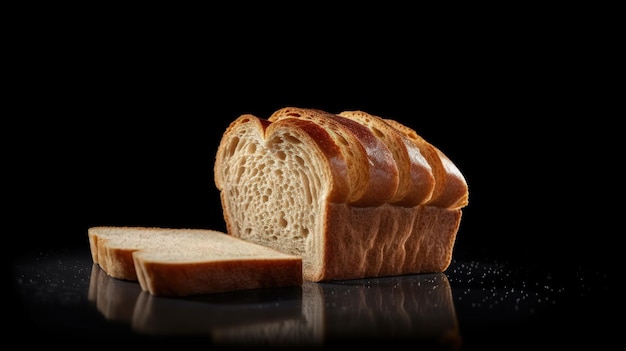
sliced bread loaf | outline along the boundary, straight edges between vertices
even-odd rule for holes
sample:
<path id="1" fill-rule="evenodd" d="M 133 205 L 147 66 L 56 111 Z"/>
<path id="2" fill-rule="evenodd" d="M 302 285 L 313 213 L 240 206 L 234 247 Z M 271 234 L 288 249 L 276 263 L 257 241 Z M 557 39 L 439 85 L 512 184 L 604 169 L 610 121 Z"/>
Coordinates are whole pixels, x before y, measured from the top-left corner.
<path id="1" fill-rule="evenodd" d="M 449 266 L 463 208 L 468 202 L 468 188 L 464 176 L 445 155 L 411 129 L 395 121 L 373 116 L 360 111 L 349 111 L 338 115 L 314 109 L 287 107 L 276 111 L 267 120 L 248 114 L 235 119 L 225 131 L 219 144 L 214 165 L 214 178 L 221 197 L 223 211 L 228 233 L 239 238 L 302 257 L 304 279 L 312 281 L 336 280 L 429 272 L 442 272 Z"/>
<path id="2" fill-rule="evenodd" d="M 157 296 L 182 296 L 269 287 L 297 286 L 302 284 L 302 261 L 300 257 L 279 252 L 268 247 L 251 243 L 221 232 L 204 229 L 179 229 L 136 227 L 90 227 L 88 234 L 92 258 L 109 276 L 119 279 L 138 281 L 143 290 Z"/>

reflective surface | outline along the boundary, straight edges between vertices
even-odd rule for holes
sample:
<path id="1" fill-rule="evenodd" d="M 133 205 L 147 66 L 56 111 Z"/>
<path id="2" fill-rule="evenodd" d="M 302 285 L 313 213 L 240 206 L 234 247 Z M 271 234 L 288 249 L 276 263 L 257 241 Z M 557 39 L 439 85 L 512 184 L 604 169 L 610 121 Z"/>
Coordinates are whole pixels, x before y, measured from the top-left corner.
<path id="1" fill-rule="evenodd" d="M 258 346 L 275 347 L 324 347 L 342 343 L 363 344 L 399 342 L 408 348 L 460 350 L 504 347 L 508 349 L 574 342 L 604 343 L 611 327 L 603 318 L 608 304 L 600 298 L 609 295 L 608 279 L 602 272 L 580 268 L 550 271 L 544 268 L 512 267 L 508 264 L 454 261 L 446 273 L 414 275 L 320 283 L 307 282 L 297 288 L 262 289 L 182 298 L 154 297 L 142 291 L 137 283 L 110 278 L 92 261 L 87 250 L 37 252 L 19 259 L 14 264 L 14 280 L 20 308 L 16 321 L 50 340 L 86 339 L 95 340 L 202 341 L 208 347 Z"/>

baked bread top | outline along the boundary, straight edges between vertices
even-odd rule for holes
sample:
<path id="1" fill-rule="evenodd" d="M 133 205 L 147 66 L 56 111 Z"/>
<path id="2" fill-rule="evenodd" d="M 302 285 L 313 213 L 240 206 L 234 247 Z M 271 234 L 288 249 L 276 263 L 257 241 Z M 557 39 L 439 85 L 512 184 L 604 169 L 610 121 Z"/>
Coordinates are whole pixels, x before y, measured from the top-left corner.
<path id="1" fill-rule="evenodd" d="M 452 161 L 438 148 L 428 142 L 414 130 L 394 120 L 369 114 L 363 111 L 345 111 L 335 114 L 317 109 L 293 107 L 285 107 L 274 112 L 267 120 L 251 115 L 244 115 L 233 121 L 223 136 L 222 143 L 232 136 L 230 132 L 235 129 L 249 137 L 255 134 L 262 136 L 258 143 L 268 145 L 281 138 L 276 134 L 292 134 L 297 139 L 309 143 L 310 148 L 319 150 L 327 160 L 328 168 L 323 171 L 331 188 L 328 199 L 332 202 L 344 202 L 357 207 L 371 207 L 387 203 L 409 207 L 420 205 L 428 205 L 453 209 L 468 206 L 469 192 L 465 177 Z M 229 167 L 224 160 L 229 160 L 222 147 L 217 153 L 214 171 L 216 186 L 221 190 Z M 227 140 L 234 143 L 238 138 Z M 243 123 L 249 124 L 244 128 Z"/>

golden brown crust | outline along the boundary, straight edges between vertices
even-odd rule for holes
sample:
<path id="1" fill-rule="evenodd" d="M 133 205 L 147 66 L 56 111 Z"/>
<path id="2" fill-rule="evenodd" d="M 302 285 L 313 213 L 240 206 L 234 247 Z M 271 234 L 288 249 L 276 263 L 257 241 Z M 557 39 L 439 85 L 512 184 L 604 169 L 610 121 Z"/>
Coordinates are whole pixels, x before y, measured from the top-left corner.
<path id="1" fill-rule="evenodd" d="M 428 161 L 432 168 L 435 179 L 435 187 L 431 198 L 425 205 L 453 208 L 462 208 L 468 204 L 468 189 L 466 181 L 464 177 L 458 169 L 443 152 L 427 141 L 414 130 L 392 119 L 384 119 L 390 124 L 408 137 L 421 151 Z"/>
<path id="2" fill-rule="evenodd" d="M 304 261 L 304 275 L 307 280 L 318 281 L 386 276 L 404 274 L 444 272 L 451 262 L 453 246 L 460 223 L 462 213 L 460 209 L 449 209 L 430 206 L 405 207 L 386 204 L 375 208 L 360 208 L 343 204 L 328 204 L 325 221 L 326 225 L 323 255 L 324 267 L 310 267 Z"/>
<path id="3" fill-rule="evenodd" d="M 374 135 L 371 130 L 359 123 L 350 119 L 335 115 L 328 117 L 335 120 L 341 124 L 356 137 L 365 150 L 367 161 L 363 168 L 366 169 L 368 181 L 366 185 L 353 191 L 355 200 L 350 202 L 351 205 L 362 207 L 377 206 L 386 203 L 396 194 L 399 183 L 399 176 L 398 167 L 391 151 L 385 143 Z"/>
<path id="4" fill-rule="evenodd" d="M 143 254 L 139 252 L 134 255 L 136 265 L 141 273 L 139 282 L 144 290 L 155 296 L 184 296 L 225 292 L 262 288 L 294 286 L 300 286 L 302 282 L 302 270 L 301 259 L 295 257 L 279 259 L 262 258 L 230 259 L 200 262 L 174 264 L 157 260 L 142 259 Z"/>
<path id="5" fill-rule="evenodd" d="M 435 147 L 445 169 L 447 175 L 446 184 L 446 188 L 439 197 L 430 203 L 430 205 L 434 206 L 450 208 L 461 208 L 467 206 L 469 201 L 469 197 L 468 186 L 465 178 L 456 165 L 441 151 Z"/>
<path id="6" fill-rule="evenodd" d="M 354 111 L 343 111 L 338 115 L 357 121 L 370 129 L 374 135 L 387 145 L 391 151 L 397 166 L 399 174 L 399 183 L 395 195 L 387 202 L 394 204 L 411 207 L 423 204 L 431 198 L 435 184 L 435 180 L 431 167 L 418 148 L 402 133 L 388 123 L 381 117 L 369 114 L 363 111 L 356 110 Z"/>

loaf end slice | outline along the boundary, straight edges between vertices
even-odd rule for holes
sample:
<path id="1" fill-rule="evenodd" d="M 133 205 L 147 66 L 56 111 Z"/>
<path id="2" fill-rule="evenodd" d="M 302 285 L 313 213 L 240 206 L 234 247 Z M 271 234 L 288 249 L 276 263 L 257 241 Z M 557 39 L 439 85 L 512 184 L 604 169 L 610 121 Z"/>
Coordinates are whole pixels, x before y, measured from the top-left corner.
<path id="1" fill-rule="evenodd" d="M 155 296 L 183 296 L 262 288 L 297 286 L 302 285 L 302 261 L 300 257 L 279 252 L 273 249 L 242 240 L 218 231 L 203 229 L 181 229 L 134 227 L 93 227 L 88 230 L 92 258 L 107 274 L 115 278 L 134 281 L 138 281 L 143 290 Z"/>

